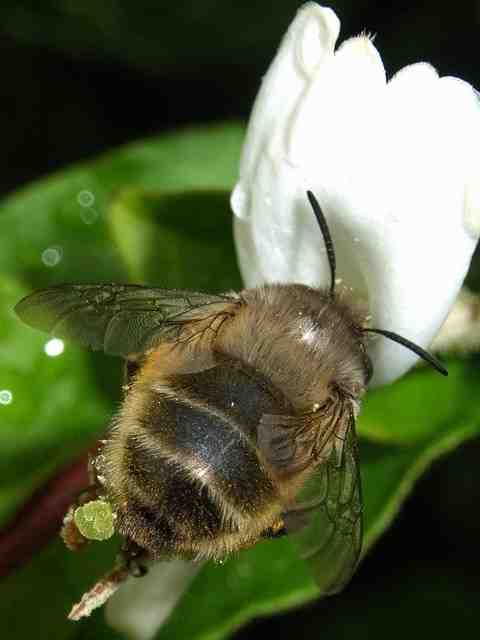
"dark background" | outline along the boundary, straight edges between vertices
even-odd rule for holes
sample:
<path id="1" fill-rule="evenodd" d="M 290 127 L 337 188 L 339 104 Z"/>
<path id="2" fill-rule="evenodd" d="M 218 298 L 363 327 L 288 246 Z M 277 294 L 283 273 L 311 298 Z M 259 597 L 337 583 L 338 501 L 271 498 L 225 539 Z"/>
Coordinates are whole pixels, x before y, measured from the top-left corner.
<path id="1" fill-rule="evenodd" d="M 187 124 L 247 118 L 261 78 L 282 35 L 300 3 L 286 0 L 243 2 L 240 8 L 233 0 L 167 3 L 142 0 L 97 2 L 48 0 L 39 2 L 0 2 L 0 55 L 3 62 L 0 86 L 2 161 L 0 188 L 4 194 L 52 171 L 127 142 Z M 435 633 L 437 638 L 449 638 L 454 633 L 466 634 L 467 627 L 477 619 L 478 579 L 480 572 L 480 478 L 480 443 L 475 440 L 439 462 L 423 478 L 398 519 L 366 561 L 345 593 L 297 612 L 253 624 L 237 634 L 240 640 L 272 633 L 280 640 L 294 634 L 313 638 L 335 625 L 339 638 L 347 634 L 376 638 Z M 342 20 L 341 39 L 365 30 L 374 34 L 389 75 L 408 63 L 423 60 L 433 63 L 442 75 L 457 75 L 480 88 L 480 2 L 461 2 L 443 5 L 437 1 L 410 3 L 398 2 L 388 7 L 367 0 L 331 3 Z M 470 280 L 474 287 L 479 281 L 476 266 Z"/>

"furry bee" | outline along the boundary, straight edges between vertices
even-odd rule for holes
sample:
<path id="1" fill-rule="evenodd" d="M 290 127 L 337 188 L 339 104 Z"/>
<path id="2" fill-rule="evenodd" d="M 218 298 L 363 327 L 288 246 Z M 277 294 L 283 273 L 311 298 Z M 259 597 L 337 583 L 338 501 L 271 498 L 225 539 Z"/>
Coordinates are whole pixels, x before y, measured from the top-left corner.
<path id="1" fill-rule="evenodd" d="M 291 534 L 310 562 L 322 593 L 336 593 L 348 582 L 358 564 L 362 538 L 362 507 L 355 421 L 373 369 L 367 353 L 367 332 L 377 332 L 410 348 L 446 376 L 446 370 L 436 358 L 404 338 L 387 331 L 367 327 L 366 316 L 335 291 L 335 252 L 326 221 L 312 192 L 306 192 L 326 244 L 331 274 L 330 289 L 320 290 L 298 284 L 275 284 L 219 295 L 118 284 L 65 284 L 33 293 L 18 303 L 15 310 L 24 323 L 63 339 L 125 359 L 128 378 L 124 400 L 92 465 L 96 495 L 106 497 L 116 514 L 116 529 L 125 540 L 123 555 L 127 564 L 140 554 L 153 560 L 173 557 L 217 559 L 266 539 Z"/>

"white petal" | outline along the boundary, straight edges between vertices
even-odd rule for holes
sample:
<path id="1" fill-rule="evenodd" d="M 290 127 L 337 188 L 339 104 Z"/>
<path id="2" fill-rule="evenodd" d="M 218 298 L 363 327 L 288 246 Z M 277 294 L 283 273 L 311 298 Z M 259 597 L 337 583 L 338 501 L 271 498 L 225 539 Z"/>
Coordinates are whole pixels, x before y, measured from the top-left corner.
<path id="1" fill-rule="evenodd" d="M 252 213 L 249 199 L 250 187 L 248 183 L 244 190 L 243 181 L 249 182 L 257 172 L 257 163 L 270 143 L 272 132 L 279 131 L 280 135 L 300 94 L 306 85 L 311 74 L 333 55 L 333 51 L 340 27 L 339 20 L 331 9 L 321 7 L 315 3 L 308 3 L 300 9 L 290 26 L 268 71 L 264 78 L 252 111 L 250 126 L 248 130 L 240 165 L 240 180 L 232 196 L 232 206 L 237 217 L 247 219 Z"/>
<path id="2" fill-rule="evenodd" d="M 413 65 L 398 72 L 387 86 L 379 53 L 366 36 L 350 39 L 334 54 L 324 45 L 319 64 L 307 64 L 308 74 L 298 74 L 298 50 L 315 48 L 307 22 L 325 14 L 318 6 L 314 17 L 308 12 L 294 21 L 266 78 L 275 81 L 261 89 L 250 121 L 237 189 L 231 204 L 237 216 L 235 231 L 242 273 L 248 287 L 271 281 L 301 282 L 318 286 L 328 286 L 329 271 L 322 239 L 305 196 L 306 189 L 314 191 L 324 211 L 335 244 L 339 278 L 369 305 L 373 326 L 396 332 L 427 348 L 443 322 L 465 276 L 480 229 L 479 145 L 480 141 L 480 112 L 478 100 L 470 85 L 454 78 L 440 78 L 428 63 Z M 374 385 L 391 381 L 406 371 L 417 359 L 413 353 L 384 338 L 373 339 L 370 351 L 374 366 Z M 333 35 L 322 42 L 334 43 Z"/>
<path id="3" fill-rule="evenodd" d="M 180 560 L 173 560 L 168 562 L 160 562 L 152 565 L 147 575 L 141 578 L 130 578 L 116 593 L 107 604 L 105 613 L 107 621 L 114 629 L 125 634 L 134 640 L 149 640 L 155 636 L 202 565 L 202 563 L 191 563 Z"/>
<path id="4" fill-rule="evenodd" d="M 373 261 L 365 277 L 369 285 L 372 320 L 377 326 L 394 331 L 427 348 L 443 323 L 465 278 L 476 242 L 465 222 L 465 194 L 468 178 L 480 139 L 480 113 L 470 86 L 452 79 L 438 79 L 434 70 L 424 65 L 415 65 L 404 70 L 394 78 L 388 87 L 385 113 L 390 123 L 384 119 L 384 145 L 379 147 L 380 157 L 390 159 L 382 166 L 378 162 L 378 172 L 383 200 L 378 210 L 371 208 L 381 234 L 372 252 Z M 379 339 L 372 351 L 375 371 L 374 383 L 378 384 L 391 381 L 406 371 L 417 359 L 412 353 L 384 339 Z"/>
<path id="5" fill-rule="evenodd" d="M 325 65 L 317 69 L 308 89 L 299 99 L 290 127 L 288 157 L 293 165 L 315 168 L 317 176 L 327 175 L 333 171 L 341 171 L 343 165 L 352 152 L 357 155 L 363 153 L 363 148 L 371 142 L 368 137 L 372 129 L 372 123 L 377 113 L 386 82 L 384 68 L 377 50 L 366 36 L 360 36 L 346 41 Z"/>
<path id="6" fill-rule="evenodd" d="M 285 133 L 290 115 L 311 79 L 332 57 L 340 26 L 338 19 L 331 9 L 321 7 L 315 3 L 308 3 L 300 9 L 285 36 L 274 60 L 264 79 L 253 109 L 240 166 L 240 179 L 232 195 L 231 205 L 237 220 L 235 228 L 241 271 L 247 286 L 254 286 L 266 280 L 290 281 L 292 264 L 298 263 L 298 252 L 294 236 L 300 229 L 290 215 L 290 203 L 298 191 L 295 169 L 284 163 L 287 152 L 287 137 Z M 308 279 L 309 266 L 303 263 L 304 277 Z M 262 214 L 266 211 L 275 211 L 275 218 Z M 272 190 L 272 185 L 282 185 L 282 189 Z M 258 230 L 251 226 L 259 225 Z"/>

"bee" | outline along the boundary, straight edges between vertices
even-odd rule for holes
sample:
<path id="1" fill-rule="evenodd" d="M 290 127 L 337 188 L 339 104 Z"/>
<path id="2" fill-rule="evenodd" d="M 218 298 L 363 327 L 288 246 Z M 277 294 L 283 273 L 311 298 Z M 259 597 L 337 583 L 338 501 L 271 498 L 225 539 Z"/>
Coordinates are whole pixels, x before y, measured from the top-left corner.
<path id="1" fill-rule="evenodd" d="M 94 494 L 108 500 L 115 515 L 115 528 L 124 540 L 122 558 L 130 573 L 141 574 L 139 559 L 157 560 L 175 557 L 218 560 L 267 539 L 290 534 L 308 561 L 323 594 L 337 593 L 349 581 L 358 564 L 362 542 L 362 504 L 355 421 L 373 370 L 367 351 L 369 333 L 377 333 L 408 347 L 446 376 L 447 371 L 435 357 L 396 333 L 368 327 L 366 315 L 335 289 L 336 254 L 328 227 L 316 197 L 309 191 L 307 196 L 324 238 L 331 276 L 329 289 L 321 290 L 299 284 L 274 284 L 218 295 L 127 284 L 66 284 L 35 292 L 19 302 L 15 311 L 26 324 L 77 344 L 125 359 L 127 380 L 125 397 L 92 464 Z"/>

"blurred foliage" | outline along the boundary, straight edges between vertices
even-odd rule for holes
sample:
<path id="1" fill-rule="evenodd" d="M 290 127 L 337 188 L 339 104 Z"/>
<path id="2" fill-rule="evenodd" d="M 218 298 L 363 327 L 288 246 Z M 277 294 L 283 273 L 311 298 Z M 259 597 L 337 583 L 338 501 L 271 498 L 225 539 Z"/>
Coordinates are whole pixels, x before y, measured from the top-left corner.
<path id="1" fill-rule="evenodd" d="M 480 386 L 480 369 L 478 356 L 472 355 L 461 361 L 452 361 L 448 363 L 448 393 L 445 395 L 445 380 L 439 375 L 425 376 L 417 369 L 394 384 L 384 389 L 370 391 L 365 399 L 359 422 L 360 432 L 372 440 L 389 444 L 414 444 L 420 442 L 426 437 L 437 437 L 452 424 L 474 425 L 480 417 L 477 399 Z M 368 415 L 368 420 L 363 418 Z"/>
<path id="2" fill-rule="evenodd" d="M 240 3 L 211 0 L 200 2 L 182 0 L 174 3 L 155 0 L 140 0 L 136 2 L 125 0 L 108 0 L 100 3 L 95 0 L 44 0 L 40 3 L 30 0 L 3 0 L 0 6 L 0 30 L 20 40 L 39 43 L 83 55 L 113 58 L 146 69 L 179 72 L 190 66 L 216 65 L 227 60 L 233 63 L 242 60 L 248 65 L 254 64 L 274 50 L 278 43 L 278 34 L 283 33 L 300 3 L 290 0 L 265 0 L 260 3 L 250 0 Z M 344 14 L 347 10 L 349 3 L 339 2 L 336 7 Z M 361 4 L 368 4 L 367 0 L 363 0 Z"/>
<path id="3" fill-rule="evenodd" d="M 24 327 L 12 316 L 12 303 L 30 289 L 61 281 L 129 279 L 170 287 L 221 290 L 240 286 L 230 228 L 228 194 L 235 178 L 243 128 L 229 125 L 182 132 L 122 148 L 87 164 L 80 165 L 37 183 L 2 202 L 0 212 L 7 233 L 0 238 L 1 322 L 2 388 L 12 392 L 12 403 L 1 406 L 1 515 L 4 522 L 14 508 L 57 467 L 99 435 L 111 412 L 111 389 L 99 383 L 99 377 L 118 377 L 119 362 L 100 357 L 103 374 L 99 376 L 99 359 L 67 345 L 64 354 L 50 358 L 42 351 L 47 338 Z M 420 474 L 438 457 L 480 432 L 480 407 L 473 401 L 478 388 L 478 368 L 474 360 L 451 361 L 448 381 L 426 368 L 416 370 L 395 386 L 370 394 L 359 423 L 366 526 L 365 549 L 369 549 L 389 525 Z M 266 542 L 219 565 L 208 565 L 201 571 L 162 632 L 161 638 L 221 639 L 254 616 L 283 610 L 315 598 L 317 591 L 306 567 L 299 562 L 288 539 Z M 30 638 L 40 623 L 45 635 L 57 638 L 112 638 L 117 636 L 104 625 L 102 611 L 81 625 L 73 625 L 64 618 L 65 610 L 114 558 L 111 545 L 92 545 L 86 555 L 72 555 L 56 542 L 0 587 L 0 613 L 19 638 Z M 337 637 L 338 627 L 332 627 L 330 637 Z M 22 606 L 27 601 L 29 616 L 24 615 Z"/>
<path id="4" fill-rule="evenodd" d="M 476 627 L 479 618 L 476 605 L 477 591 L 473 578 L 466 583 L 465 576 L 460 568 L 453 568 L 446 572 L 444 566 L 431 566 L 419 559 L 414 566 L 393 566 L 386 564 L 374 583 L 361 585 L 342 594 L 342 598 L 323 600 L 314 607 L 305 608 L 289 614 L 250 625 L 236 636 L 239 640 L 248 640 L 252 638 L 263 638 L 267 634 L 280 640 L 289 640 L 295 632 L 303 638 L 355 638 L 360 640 L 383 639 L 387 633 L 390 640 L 402 640 L 406 637 L 415 638 L 433 637 L 437 640 L 449 640 L 457 634 Z"/>
<path id="5" fill-rule="evenodd" d="M 1 276 L 0 281 L 0 330 L 1 390 L 10 394 L 11 401 L 7 404 L 0 404 L 0 524 L 4 524 L 18 506 L 44 481 L 74 455 L 89 445 L 94 434 L 98 435 L 107 423 L 110 410 L 109 405 L 93 379 L 89 355 L 72 348 L 67 348 L 61 357 L 49 358 L 44 352 L 44 346 L 49 339 L 20 325 L 12 310 L 14 305 L 28 291 L 12 278 Z"/>
<path id="6" fill-rule="evenodd" d="M 253 68 L 267 63 L 295 12 L 302 3 L 297 0 L 265 0 L 260 3 L 250 0 L 240 3 L 232 1 L 205 0 L 201 3 L 189 0 L 172 3 L 149 0 L 108 0 L 101 3 L 91 0 L 44 0 L 40 3 L 30 0 L 2 0 L 0 7 L 0 32 L 19 41 L 44 45 L 65 51 L 70 55 L 114 60 L 157 73 L 184 72 L 191 68 L 224 66 Z M 443 50 L 442 63 L 451 66 L 459 63 L 459 47 L 452 46 L 452 33 L 458 32 L 462 38 L 474 37 L 474 32 L 480 23 L 478 3 L 471 0 L 463 0 L 453 12 L 450 7 L 431 0 L 416 4 L 400 3 L 382 6 L 371 0 L 333 0 L 324 4 L 332 7 L 342 19 L 343 37 L 365 30 L 378 35 L 382 45 L 390 49 L 391 71 L 418 59 L 430 59 L 432 49 Z M 472 57 L 471 71 L 479 75 Z M 440 62 L 437 54 L 435 65 Z"/>
<path id="7" fill-rule="evenodd" d="M 235 261 L 228 190 L 189 190 L 158 195 L 135 189 L 130 189 L 120 194 L 112 204 L 110 215 L 113 237 L 121 252 L 133 281 L 159 283 L 164 288 L 178 288 L 182 282 L 191 290 L 202 291 L 224 291 L 241 288 L 241 278 Z"/>
<path id="8" fill-rule="evenodd" d="M 101 366 L 103 379 L 118 378 L 119 363 L 95 354 L 86 354 L 68 344 L 60 357 L 48 357 L 43 350 L 48 338 L 22 326 L 11 310 L 16 302 L 31 289 L 66 281 L 103 281 L 128 280 L 131 250 L 122 251 L 126 239 L 133 243 L 140 229 L 135 220 L 125 217 L 125 197 L 118 191 L 130 184 L 147 189 L 226 189 L 234 180 L 242 130 L 234 125 L 216 129 L 186 132 L 118 150 L 89 165 L 81 165 L 30 187 L 0 204 L 0 217 L 7 232 L 0 237 L 0 355 L 2 359 L 2 389 L 12 393 L 12 403 L 0 406 L 0 480 L 1 492 L 0 517 L 4 520 L 19 503 L 52 472 L 102 431 L 108 422 L 108 398 L 101 397 L 96 373 Z M 206 230 L 213 232 L 205 237 L 205 209 L 186 226 L 185 219 L 191 212 L 191 205 L 177 218 L 178 230 L 172 239 L 171 218 L 157 232 L 157 264 L 153 260 L 144 278 L 160 286 L 207 285 L 205 279 L 195 280 L 196 274 L 209 274 L 211 283 L 225 257 L 225 284 L 229 280 L 238 287 L 239 277 L 235 262 L 227 200 L 224 194 L 219 207 L 218 194 L 213 191 L 214 217 L 208 220 Z M 164 265 L 164 276 L 157 268 Z M 110 215 L 105 215 L 111 201 Z M 112 236 L 119 238 L 118 245 Z"/>

